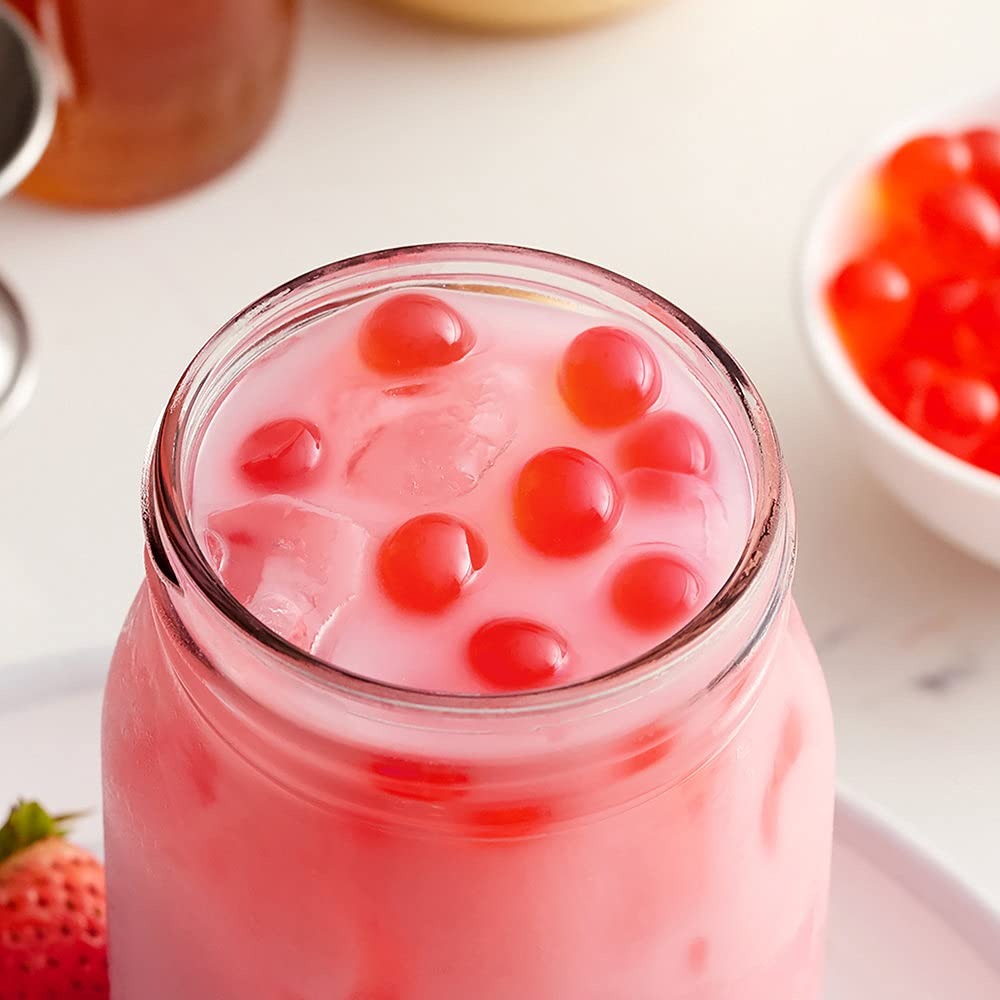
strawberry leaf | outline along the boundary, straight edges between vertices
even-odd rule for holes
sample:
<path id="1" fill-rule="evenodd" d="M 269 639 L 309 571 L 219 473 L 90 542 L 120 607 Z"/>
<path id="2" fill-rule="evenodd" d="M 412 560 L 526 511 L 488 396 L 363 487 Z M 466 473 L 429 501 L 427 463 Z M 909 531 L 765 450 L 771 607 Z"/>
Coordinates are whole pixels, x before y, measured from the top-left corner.
<path id="1" fill-rule="evenodd" d="M 68 824 L 81 814 L 50 815 L 38 802 L 21 800 L 16 803 L 11 810 L 6 822 L 0 829 L 0 862 L 37 842 L 53 837 L 63 837 L 68 831 Z"/>

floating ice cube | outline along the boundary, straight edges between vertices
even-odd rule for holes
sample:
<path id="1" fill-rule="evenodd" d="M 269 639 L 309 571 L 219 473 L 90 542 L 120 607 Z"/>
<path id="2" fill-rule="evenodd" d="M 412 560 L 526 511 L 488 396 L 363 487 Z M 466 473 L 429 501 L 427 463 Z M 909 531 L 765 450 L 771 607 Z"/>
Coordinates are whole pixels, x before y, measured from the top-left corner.
<path id="1" fill-rule="evenodd" d="M 282 593 L 263 592 L 257 591 L 247 608 L 259 621 L 291 643 L 302 648 L 309 649 L 311 644 L 310 631 L 305 618 L 311 609 L 305 601 L 298 601 Z"/>
<path id="2" fill-rule="evenodd" d="M 709 484 L 696 476 L 639 467 L 624 476 L 627 492 L 637 501 L 663 511 L 664 529 L 669 535 L 668 541 L 701 555 L 712 557 L 722 555 L 718 548 L 730 541 L 726 506 L 717 491 Z"/>
<path id="3" fill-rule="evenodd" d="M 349 445 L 336 447 L 343 460 L 343 473 L 348 483 L 362 495 L 381 499 L 416 498 L 427 507 L 470 492 L 509 446 L 516 429 L 517 393 L 521 384 L 513 371 L 479 364 L 458 372 L 451 370 L 421 381 L 410 380 L 397 386 L 357 389 L 341 400 L 333 424 Z"/>
<path id="4" fill-rule="evenodd" d="M 259 620 L 290 642 L 308 650 L 323 627 L 358 593 L 369 536 L 366 530 L 348 518 L 318 509 L 283 496 L 272 496 L 210 515 L 204 545 L 226 586 Z"/>

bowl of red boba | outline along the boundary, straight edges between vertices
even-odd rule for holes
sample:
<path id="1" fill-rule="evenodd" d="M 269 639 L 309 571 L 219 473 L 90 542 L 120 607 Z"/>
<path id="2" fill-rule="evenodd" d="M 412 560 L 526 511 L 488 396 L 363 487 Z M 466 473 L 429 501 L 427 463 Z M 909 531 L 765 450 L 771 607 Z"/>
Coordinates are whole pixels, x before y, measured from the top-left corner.
<path id="1" fill-rule="evenodd" d="M 887 132 L 853 158 L 828 187 L 806 233 L 800 279 L 802 321 L 813 356 L 873 472 L 923 523 L 976 557 L 1000 566 L 1000 91 L 915 118 Z"/>

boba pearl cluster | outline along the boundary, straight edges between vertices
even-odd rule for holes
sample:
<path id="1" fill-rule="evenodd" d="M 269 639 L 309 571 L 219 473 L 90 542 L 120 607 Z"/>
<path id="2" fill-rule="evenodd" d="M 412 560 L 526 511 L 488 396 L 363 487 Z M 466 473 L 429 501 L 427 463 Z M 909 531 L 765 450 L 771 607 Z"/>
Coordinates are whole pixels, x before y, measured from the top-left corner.
<path id="1" fill-rule="evenodd" d="M 870 203 L 857 242 L 827 283 L 828 304 L 850 359 L 872 393 L 897 419 L 926 440 L 961 459 L 994 473 L 1000 473 L 1000 128 L 982 127 L 959 133 L 931 133 L 914 136 L 894 148 L 872 177 Z"/>

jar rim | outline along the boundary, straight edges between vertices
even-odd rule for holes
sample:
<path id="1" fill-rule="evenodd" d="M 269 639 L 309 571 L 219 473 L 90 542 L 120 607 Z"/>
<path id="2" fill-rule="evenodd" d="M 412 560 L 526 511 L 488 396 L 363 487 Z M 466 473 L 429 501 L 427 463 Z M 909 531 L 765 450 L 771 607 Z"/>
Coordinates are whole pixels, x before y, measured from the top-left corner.
<path id="1" fill-rule="evenodd" d="M 773 594 L 740 651 L 716 672 L 705 687 L 713 688 L 754 649 L 778 613 L 791 582 L 795 553 L 792 507 L 778 439 L 767 409 L 746 373 L 718 341 L 684 311 L 650 289 L 608 269 L 566 255 L 513 245 L 470 242 L 445 242 L 392 248 L 352 257 L 311 270 L 262 295 L 222 326 L 195 355 L 174 389 L 153 438 L 142 485 L 142 510 L 147 549 L 162 582 L 177 588 L 189 581 L 226 622 L 282 665 L 348 695 L 378 704 L 444 713 L 487 716 L 548 710 L 587 702 L 665 673 L 747 598 L 765 567 L 780 561 Z M 590 677 L 556 687 L 511 693 L 449 693 L 394 684 L 368 677 L 300 649 L 269 629 L 229 592 L 197 541 L 184 498 L 182 466 L 186 426 L 194 401 L 232 334 L 259 321 L 298 290 L 394 263 L 534 266 L 542 277 L 570 276 L 589 286 L 608 288 L 618 300 L 640 307 L 653 319 L 656 312 L 677 323 L 734 394 L 747 421 L 756 455 L 743 457 L 757 463 L 759 478 L 753 494 L 753 518 L 743 552 L 731 573 L 708 605 L 682 628 L 633 659 Z"/>

